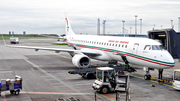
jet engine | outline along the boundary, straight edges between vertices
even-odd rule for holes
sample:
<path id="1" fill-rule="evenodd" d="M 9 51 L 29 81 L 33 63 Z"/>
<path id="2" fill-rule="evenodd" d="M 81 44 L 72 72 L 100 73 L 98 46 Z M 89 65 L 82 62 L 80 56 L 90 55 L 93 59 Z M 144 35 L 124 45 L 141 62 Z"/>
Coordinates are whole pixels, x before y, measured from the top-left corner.
<path id="1" fill-rule="evenodd" d="M 72 62 L 75 66 L 79 68 L 88 67 L 89 66 L 91 62 L 89 57 L 85 55 L 81 54 L 77 54 L 73 56 L 75 57 L 72 58 Z"/>

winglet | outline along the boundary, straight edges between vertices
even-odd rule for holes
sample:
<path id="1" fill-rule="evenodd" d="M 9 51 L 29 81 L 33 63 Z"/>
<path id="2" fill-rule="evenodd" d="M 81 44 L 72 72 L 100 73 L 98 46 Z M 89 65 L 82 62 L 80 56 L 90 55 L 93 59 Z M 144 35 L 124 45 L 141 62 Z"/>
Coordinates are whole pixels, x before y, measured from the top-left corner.
<path id="1" fill-rule="evenodd" d="M 4 39 L 3 34 L 1 34 L 2 36 L 2 38 L 4 42 L 5 46 L 7 46 L 7 45 Z"/>

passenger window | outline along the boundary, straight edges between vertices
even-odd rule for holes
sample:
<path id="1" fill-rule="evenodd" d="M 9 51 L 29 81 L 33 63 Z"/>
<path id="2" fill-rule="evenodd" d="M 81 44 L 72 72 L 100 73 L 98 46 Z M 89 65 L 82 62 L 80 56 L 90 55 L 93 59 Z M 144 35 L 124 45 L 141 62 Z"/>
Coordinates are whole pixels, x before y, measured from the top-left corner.
<path id="1" fill-rule="evenodd" d="M 127 45 L 124 47 L 127 48 Z"/>

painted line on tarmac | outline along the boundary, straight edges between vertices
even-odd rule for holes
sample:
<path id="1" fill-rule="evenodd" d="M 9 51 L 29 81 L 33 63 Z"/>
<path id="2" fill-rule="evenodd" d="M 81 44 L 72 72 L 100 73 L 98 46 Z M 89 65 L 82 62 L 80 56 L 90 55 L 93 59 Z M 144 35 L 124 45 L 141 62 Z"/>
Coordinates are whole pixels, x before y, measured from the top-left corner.
<path id="1" fill-rule="evenodd" d="M 157 86 L 157 88 L 164 88 L 168 86 L 166 86 Z"/>
<path id="2" fill-rule="evenodd" d="M 74 90 L 74 87 L 69 86 L 64 82 L 63 81 L 58 79 L 58 78 L 44 70 L 44 69 L 41 68 L 37 65 L 26 59 L 24 59 L 24 60 L 35 67 L 42 72 L 50 77 L 51 77 L 55 80 L 64 85 L 68 88 L 69 88 L 75 92 L 77 92 L 75 88 Z"/>
<path id="3" fill-rule="evenodd" d="M 172 87 L 171 85 L 166 84 L 157 82 L 157 81 L 150 80 L 146 80 L 152 82 L 159 84 L 161 84 L 165 86 Z M 137 78 L 141 79 L 145 80 L 144 79 L 143 77 L 139 77 L 131 74 L 129 75 Z"/>
<path id="4" fill-rule="evenodd" d="M 106 94 L 103 94 L 101 95 L 108 99 L 112 101 L 116 101 L 116 99 Z"/>

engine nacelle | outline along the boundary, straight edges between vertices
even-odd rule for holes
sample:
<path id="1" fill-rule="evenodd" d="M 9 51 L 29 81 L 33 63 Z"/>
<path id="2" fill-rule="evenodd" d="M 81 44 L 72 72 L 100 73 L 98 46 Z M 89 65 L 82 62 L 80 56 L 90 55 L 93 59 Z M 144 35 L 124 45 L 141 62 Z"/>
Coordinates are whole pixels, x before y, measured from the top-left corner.
<path id="1" fill-rule="evenodd" d="M 85 55 L 80 54 L 76 54 L 72 59 L 72 62 L 76 67 L 81 68 L 90 66 L 90 64 L 91 62 L 89 57 Z"/>

